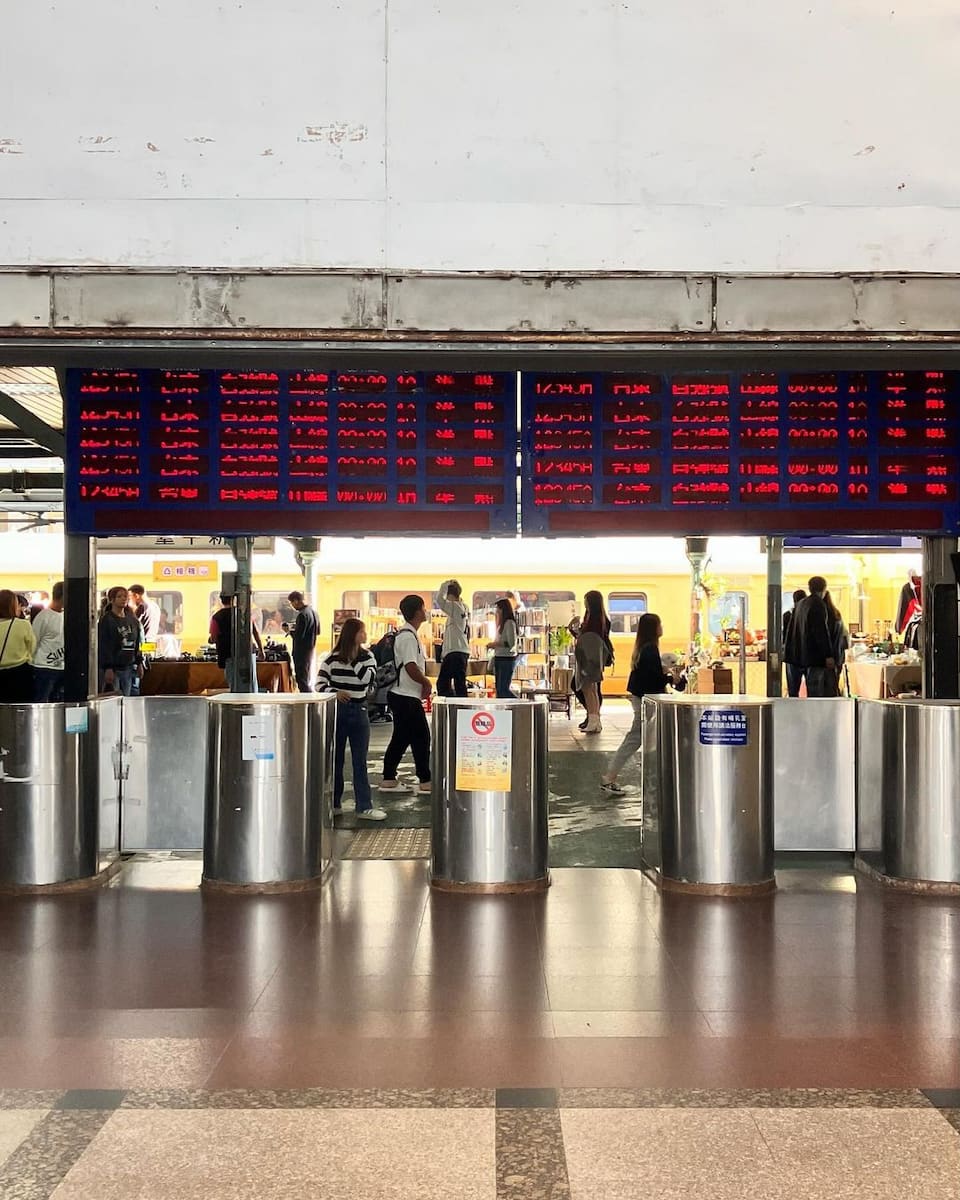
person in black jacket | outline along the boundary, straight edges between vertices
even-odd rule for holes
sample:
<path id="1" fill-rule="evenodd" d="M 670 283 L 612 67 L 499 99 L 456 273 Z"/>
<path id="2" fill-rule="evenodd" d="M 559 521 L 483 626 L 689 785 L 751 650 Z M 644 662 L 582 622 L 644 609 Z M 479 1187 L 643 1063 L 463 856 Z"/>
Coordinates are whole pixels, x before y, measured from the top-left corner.
<path id="1" fill-rule="evenodd" d="M 807 594 L 801 589 L 793 591 L 793 608 L 783 615 L 782 634 L 783 660 L 785 665 L 788 697 L 798 698 L 800 694 L 800 687 L 805 675 L 805 668 L 795 663 L 787 655 L 788 632 L 797 604 L 805 598 Z"/>
<path id="2" fill-rule="evenodd" d="M 616 781 L 625 763 L 642 747 L 643 727 L 643 697 L 648 694 L 661 694 L 671 682 L 677 690 L 682 690 L 685 684 L 676 672 L 669 674 L 664 671 L 659 650 L 659 640 L 663 633 L 661 619 L 654 613 L 645 613 L 639 618 L 627 687 L 634 716 L 632 725 L 615 754 L 606 773 L 601 778 L 600 789 L 608 794 L 623 795 L 625 790 Z"/>
<path id="3" fill-rule="evenodd" d="M 98 626 L 98 664 L 100 676 L 99 691 L 117 692 L 128 697 L 133 693 L 134 683 L 143 675 L 140 623 L 128 608 L 128 590 L 122 587 L 112 587 L 108 593 L 109 606 L 100 619 Z"/>
<path id="4" fill-rule="evenodd" d="M 297 612 L 297 618 L 291 634 L 292 657 L 296 681 L 299 691 L 305 693 L 314 692 L 314 668 L 316 645 L 319 629 L 319 620 L 316 611 L 306 603 L 303 593 L 298 591 L 289 593 L 288 600 Z"/>
<path id="5" fill-rule="evenodd" d="M 808 697 L 834 697 L 838 695 L 838 677 L 835 646 L 830 627 L 830 613 L 824 599 L 828 584 L 824 578 L 817 576 L 810 578 L 808 585 L 810 594 L 796 605 L 788 628 L 784 656 L 785 660 L 805 670 Z"/>

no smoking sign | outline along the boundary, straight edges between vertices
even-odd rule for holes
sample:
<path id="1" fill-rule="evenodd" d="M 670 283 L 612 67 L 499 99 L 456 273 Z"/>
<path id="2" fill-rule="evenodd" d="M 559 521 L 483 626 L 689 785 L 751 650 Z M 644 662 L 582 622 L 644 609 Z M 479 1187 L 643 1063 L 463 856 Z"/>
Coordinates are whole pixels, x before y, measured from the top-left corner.
<path id="1" fill-rule="evenodd" d="M 496 727 L 496 723 L 494 715 L 488 712 L 477 712 L 472 716 L 470 724 L 473 732 L 480 736 L 485 737 L 492 733 Z"/>

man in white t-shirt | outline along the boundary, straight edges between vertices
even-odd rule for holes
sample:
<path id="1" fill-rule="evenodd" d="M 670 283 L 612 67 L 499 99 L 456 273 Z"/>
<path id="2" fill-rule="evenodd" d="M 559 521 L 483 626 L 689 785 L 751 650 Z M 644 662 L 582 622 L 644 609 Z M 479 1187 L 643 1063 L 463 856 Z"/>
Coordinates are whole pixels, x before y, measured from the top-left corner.
<path id="1" fill-rule="evenodd" d="M 400 762 L 408 747 L 412 750 L 420 793 L 429 794 L 431 790 L 430 757 L 430 732 L 422 702 L 431 695 L 432 685 L 425 672 L 425 657 L 417 631 L 427 618 L 424 599 L 417 595 L 404 596 L 399 606 L 405 622 L 396 633 L 394 643 L 394 657 L 399 677 L 388 693 L 388 701 L 393 717 L 393 734 L 384 756 L 381 790 L 398 790 L 397 771 Z"/>
<path id="2" fill-rule="evenodd" d="M 36 648 L 33 659 L 34 673 L 34 700 L 39 703 L 63 701 L 64 692 L 64 666 L 63 601 L 64 583 L 60 581 L 53 586 L 50 604 L 36 615 L 33 622 L 33 630 L 36 641 Z"/>
<path id="3" fill-rule="evenodd" d="M 466 697 L 468 693 L 467 686 L 467 672 L 469 653 L 469 611 L 462 600 L 462 588 L 457 580 L 446 580 L 434 595 L 434 607 L 444 612 L 447 617 L 441 652 L 441 667 L 436 687 L 438 696 L 451 697 Z"/>
<path id="4" fill-rule="evenodd" d="M 161 632 L 162 616 L 159 604 L 148 596 L 142 584 L 132 584 L 128 590 L 131 604 L 140 623 L 144 642 L 155 644 Z"/>

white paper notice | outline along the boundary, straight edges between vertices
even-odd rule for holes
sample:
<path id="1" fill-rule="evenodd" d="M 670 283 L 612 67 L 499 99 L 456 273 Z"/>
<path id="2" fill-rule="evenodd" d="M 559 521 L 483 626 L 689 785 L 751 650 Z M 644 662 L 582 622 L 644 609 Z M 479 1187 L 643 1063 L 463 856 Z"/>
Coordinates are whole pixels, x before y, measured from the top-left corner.
<path id="1" fill-rule="evenodd" d="M 275 738 L 273 722 L 269 714 L 243 715 L 241 732 L 242 752 L 242 759 L 246 761 L 272 761 L 275 757 Z"/>
<path id="2" fill-rule="evenodd" d="M 87 733 L 89 726 L 89 710 L 81 707 L 73 707 L 64 709 L 65 733 L 74 734 Z"/>
<path id="3" fill-rule="evenodd" d="M 466 791 L 509 791 L 511 787 L 512 714 L 509 710 L 485 709 L 478 710 L 460 709 L 457 716 L 456 767 L 456 789 Z"/>

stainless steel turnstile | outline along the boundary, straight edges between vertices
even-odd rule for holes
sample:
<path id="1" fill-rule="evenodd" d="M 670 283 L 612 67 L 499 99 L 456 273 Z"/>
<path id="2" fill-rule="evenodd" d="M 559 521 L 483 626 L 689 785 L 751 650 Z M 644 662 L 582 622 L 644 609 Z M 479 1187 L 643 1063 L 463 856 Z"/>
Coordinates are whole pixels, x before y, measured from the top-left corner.
<path id="1" fill-rule="evenodd" d="M 116 819 L 116 793 L 108 748 L 101 754 L 100 742 L 101 722 L 111 737 L 118 724 L 119 700 L 105 699 L 82 704 L 0 704 L 0 888 L 13 889 L 73 885 L 96 879 L 105 863 L 116 855 L 117 829 L 109 826 L 110 813 Z M 108 818 L 101 833 L 101 800 Z"/>
<path id="2" fill-rule="evenodd" d="M 960 886 L 960 701 L 934 700 L 862 700 L 858 702 L 858 794 L 857 845 L 859 864 L 887 880 L 926 890 L 928 885 Z"/>
<path id="3" fill-rule="evenodd" d="M 433 846 L 432 883 L 439 889 L 482 892 L 538 891 L 548 886 L 548 702 L 543 696 L 533 700 L 497 700 L 437 699 L 433 711 Z"/>
<path id="4" fill-rule="evenodd" d="M 266 891 L 308 886 L 318 882 L 332 855 L 332 766 L 336 701 L 333 693 L 306 695 L 223 695 L 209 701 L 209 758 L 205 805 L 204 862 L 204 886 Z"/>
<path id="5" fill-rule="evenodd" d="M 774 889 L 774 809 L 773 704 L 769 699 L 746 696 L 692 696 L 657 695 L 644 698 L 642 861 L 663 888 L 722 895 L 756 894 Z"/>

